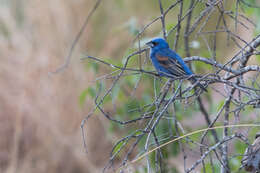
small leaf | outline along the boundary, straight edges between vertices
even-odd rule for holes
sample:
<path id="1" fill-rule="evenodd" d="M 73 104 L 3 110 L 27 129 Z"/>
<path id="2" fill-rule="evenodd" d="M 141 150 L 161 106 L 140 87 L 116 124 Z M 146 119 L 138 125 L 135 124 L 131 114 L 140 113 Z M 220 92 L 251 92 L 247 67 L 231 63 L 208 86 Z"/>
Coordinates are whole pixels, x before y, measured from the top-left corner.
<path id="1" fill-rule="evenodd" d="M 95 98 L 96 94 L 96 90 L 92 87 L 89 87 L 87 90 L 87 94 L 91 96 L 93 98 Z"/>
<path id="2" fill-rule="evenodd" d="M 119 93 L 120 90 L 120 86 L 119 85 L 115 85 L 115 86 L 112 91 L 111 94 L 112 101 L 113 103 L 117 100 Z"/>
<path id="3" fill-rule="evenodd" d="M 91 61 L 89 64 L 92 70 L 96 73 L 98 72 L 99 68 L 99 64 L 97 62 Z"/>
<path id="4" fill-rule="evenodd" d="M 88 89 L 85 89 L 81 94 L 79 97 L 79 102 L 80 106 L 83 106 L 85 102 L 87 94 L 88 94 Z"/>
<path id="5" fill-rule="evenodd" d="M 126 141 L 122 141 L 120 142 L 114 147 L 113 154 L 120 154 L 116 152 L 119 152 L 121 148 L 125 142 Z"/>
<path id="6" fill-rule="evenodd" d="M 217 106 L 217 111 L 219 111 L 222 107 L 223 106 L 225 101 L 223 100 L 219 102 Z"/>
<path id="7" fill-rule="evenodd" d="M 220 172 L 220 168 L 218 164 L 213 164 L 213 169 L 210 163 L 208 163 L 205 165 L 206 171 L 205 172 L 209 173 L 213 173 L 212 168 L 214 171 L 215 172 Z M 200 171 L 203 172 L 203 171 L 204 170 Z"/>
<path id="8" fill-rule="evenodd" d="M 169 23 L 171 24 L 167 24 L 166 27 L 167 32 L 169 32 L 172 28 L 176 26 L 176 24 L 174 23 Z"/>

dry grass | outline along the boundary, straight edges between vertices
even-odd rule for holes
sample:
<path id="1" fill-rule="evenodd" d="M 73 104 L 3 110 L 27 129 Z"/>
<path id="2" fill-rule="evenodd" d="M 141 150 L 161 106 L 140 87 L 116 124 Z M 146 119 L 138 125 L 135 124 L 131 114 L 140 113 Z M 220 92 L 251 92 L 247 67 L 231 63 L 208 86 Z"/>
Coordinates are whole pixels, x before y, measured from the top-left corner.
<path id="1" fill-rule="evenodd" d="M 100 120 L 96 118 L 91 119 L 88 125 L 87 130 L 91 131 L 87 137 L 89 153 L 86 155 L 82 146 L 82 140 L 80 132 L 80 122 L 89 110 L 88 106 L 84 108 L 79 107 L 78 98 L 81 93 L 93 79 L 92 74 L 86 72 L 83 65 L 79 60 L 79 54 L 77 49 L 74 53 L 72 62 L 67 70 L 57 75 L 48 76 L 48 72 L 52 71 L 61 64 L 62 64 L 71 42 L 78 31 L 85 17 L 86 13 L 94 3 L 91 1 L 73 1 L 51 0 L 43 1 L 37 0 L 19 1 L 13 0 L 0 3 L 0 21 L 1 25 L 0 46 L 1 54 L 0 74 L 1 78 L 0 105 L 0 172 L 12 173 L 17 172 L 21 173 L 40 172 L 48 173 L 61 172 L 99 172 L 104 165 L 109 152 L 110 144 L 106 138 Z M 78 47 L 86 45 L 92 37 L 87 33 Z M 91 26 L 87 30 L 91 32 Z"/>

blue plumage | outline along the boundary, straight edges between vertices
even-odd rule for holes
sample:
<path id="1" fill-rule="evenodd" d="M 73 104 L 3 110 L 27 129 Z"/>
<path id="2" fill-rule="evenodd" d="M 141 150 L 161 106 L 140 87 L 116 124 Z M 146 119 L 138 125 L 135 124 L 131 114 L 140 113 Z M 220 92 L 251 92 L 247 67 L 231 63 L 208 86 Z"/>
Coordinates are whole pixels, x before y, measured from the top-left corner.
<path id="1" fill-rule="evenodd" d="M 181 76 L 185 77 L 189 76 L 193 74 L 189 67 L 186 64 L 178 54 L 174 51 L 170 49 L 168 43 L 162 38 L 156 38 L 150 41 L 151 42 L 146 43 L 151 49 L 150 53 L 150 57 L 155 68 L 160 76 L 163 76 L 171 78 L 177 77 L 181 77 Z M 193 83 L 197 81 L 195 77 L 192 77 L 188 79 Z M 204 91 L 205 89 L 199 82 L 198 84 Z"/>

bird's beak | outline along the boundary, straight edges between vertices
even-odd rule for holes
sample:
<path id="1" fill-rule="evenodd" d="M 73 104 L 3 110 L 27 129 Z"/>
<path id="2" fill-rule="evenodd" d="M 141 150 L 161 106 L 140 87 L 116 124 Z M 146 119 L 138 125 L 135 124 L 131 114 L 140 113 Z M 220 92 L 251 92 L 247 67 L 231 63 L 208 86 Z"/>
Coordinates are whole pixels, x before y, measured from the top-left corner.
<path id="1" fill-rule="evenodd" d="M 148 42 L 147 41 L 146 45 L 152 48 L 153 46 L 153 45 L 152 41 Z"/>

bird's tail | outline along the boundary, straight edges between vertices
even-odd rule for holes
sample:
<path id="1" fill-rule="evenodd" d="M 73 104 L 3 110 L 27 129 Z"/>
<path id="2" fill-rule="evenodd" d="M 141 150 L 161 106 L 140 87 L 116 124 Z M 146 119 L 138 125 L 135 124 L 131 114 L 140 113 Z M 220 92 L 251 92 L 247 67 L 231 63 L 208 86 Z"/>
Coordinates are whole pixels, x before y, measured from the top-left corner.
<path id="1" fill-rule="evenodd" d="M 207 90 L 202 84 L 198 82 L 196 85 L 197 86 L 199 86 L 203 91 L 207 92 Z M 193 85 L 195 82 L 196 84 L 197 80 L 195 77 L 192 77 L 189 79 Z"/>

